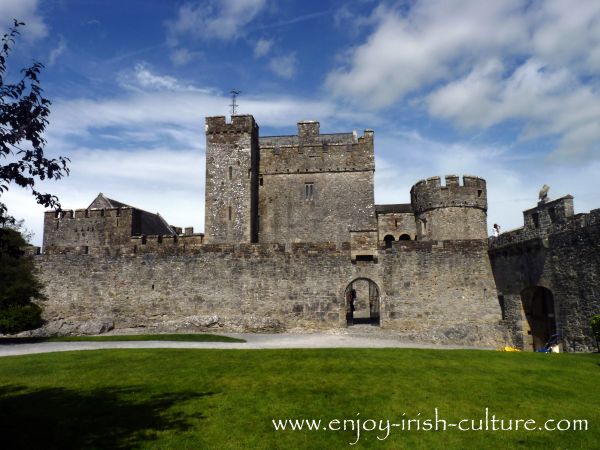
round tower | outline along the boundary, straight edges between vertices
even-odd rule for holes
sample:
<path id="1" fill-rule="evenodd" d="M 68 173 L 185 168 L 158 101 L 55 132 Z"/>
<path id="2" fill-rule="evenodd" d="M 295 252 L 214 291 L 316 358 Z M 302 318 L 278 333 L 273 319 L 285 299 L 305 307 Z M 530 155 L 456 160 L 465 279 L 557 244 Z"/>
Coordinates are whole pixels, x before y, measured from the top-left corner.
<path id="1" fill-rule="evenodd" d="M 445 180 L 445 186 L 441 185 L 440 177 L 433 177 L 417 182 L 411 189 L 411 200 L 416 222 L 418 240 L 444 240 L 483 239 L 487 238 L 487 202 L 486 181 L 478 177 L 464 175 L 462 185 L 457 175 L 446 175 Z"/>

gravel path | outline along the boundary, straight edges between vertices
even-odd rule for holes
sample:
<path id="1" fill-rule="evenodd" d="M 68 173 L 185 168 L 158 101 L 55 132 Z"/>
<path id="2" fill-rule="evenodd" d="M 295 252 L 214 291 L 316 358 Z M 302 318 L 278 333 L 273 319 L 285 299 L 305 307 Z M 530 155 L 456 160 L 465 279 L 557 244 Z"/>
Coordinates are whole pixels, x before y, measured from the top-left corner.
<path id="1" fill-rule="evenodd" d="M 90 350 L 124 348 L 129 349 L 152 348 L 218 349 L 276 349 L 309 348 L 418 348 L 441 349 L 473 349 L 473 347 L 424 344 L 403 341 L 391 334 L 381 333 L 374 334 L 365 329 L 364 331 L 359 330 L 334 334 L 330 333 L 288 333 L 266 334 L 242 333 L 227 333 L 223 335 L 247 340 L 245 343 L 201 342 L 151 341 L 94 342 L 50 342 L 15 344 L 0 344 L 0 356 L 7 356 L 79 350 Z"/>

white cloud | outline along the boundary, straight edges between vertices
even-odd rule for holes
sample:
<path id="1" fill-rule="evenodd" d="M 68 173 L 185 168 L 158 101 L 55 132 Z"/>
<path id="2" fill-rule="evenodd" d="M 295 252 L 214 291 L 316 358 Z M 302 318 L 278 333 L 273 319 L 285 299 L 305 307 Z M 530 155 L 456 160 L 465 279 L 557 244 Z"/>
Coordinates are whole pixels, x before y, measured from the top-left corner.
<path id="1" fill-rule="evenodd" d="M 585 167 L 563 166 L 546 164 L 533 158 L 517 159 L 509 147 L 477 144 L 462 141 L 448 142 L 427 139 L 415 132 L 388 132 L 382 135 L 376 131 L 376 154 L 375 195 L 376 203 L 410 203 L 410 189 L 418 180 L 436 175 L 442 177 L 448 174 L 471 174 L 486 178 L 488 195 L 488 224 L 499 223 L 504 231 L 523 226 L 522 211 L 536 205 L 538 192 L 543 184 L 551 185 L 551 198 L 570 194 L 574 195 L 576 212 L 585 212 L 597 207 L 597 199 L 600 195 L 600 189 L 595 182 L 600 166 L 600 162 L 595 162 Z"/>
<path id="2" fill-rule="evenodd" d="M 289 79 L 293 78 L 296 72 L 297 62 L 296 57 L 294 52 L 289 54 L 272 58 L 269 62 L 269 69 L 274 73 L 280 77 L 285 79 Z"/>
<path id="3" fill-rule="evenodd" d="M 511 120 L 518 120 L 522 127 L 521 138 L 526 139 L 547 136 L 557 137 L 559 143 L 552 156 L 585 159 L 600 157 L 598 150 L 600 131 L 597 122 L 600 112 L 599 72 L 600 68 L 600 3 L 592 0 L 578 2 L 577 9 L 567 2 L 555 0 L 545 2 L 514 0 L 500 2 L 423 0 L 412 5 L 409 11 L 384 5 L 376 8 L 371 18 L 375 26 L 364 43 L 350 50 L 345 62 L 328 75 L 326 85 L 334 94 L 343 98 L 352 98 L 374 108 L 386 107 L 409 97 L 413 104 L 426 107 L 430 115 L 448 120 L 459 126 L 485 128 Z"/>
<path id="4" fill-rule="evenodd" d="M 184 91 L 211 92 L 211 88 L 198 88 L 192 85 L 183 83 L 174 77 L 167 75 L 160 75 L 153 72 L 146 62 L 136 63 L 132 71 L 124 71 L 120 73 L 118 79 L 121 86 L 130 89 L 144 91 L 161 91 L 165 90 L 170 91 Z"/>
<path id="5" fill-rule="evenodd" d="M 56 47 L 51 50 L 48 57 L 48 65 L 50 66 L 54 65 L 56 61 L 67 49 L 67 45 L 65 40 L 63 36 L 60 36 L 59 41 Z"/>
<path id="6" fill-rule="evenodd" d="M 177 42 L 178 36 L 189 35 L 204 39 L 231 40 L 244 34 L 244 27 L 253 20 L 266 5 L 266 0 L 224 0 L 220 1 L 208 0 L 202 2 L 186 3 L 179 8 L 176 20 L 167 22 L 168 34 L 168 42 L 172 44 Z"/>
<path id="7" fill-rule="evenodd" d="M 186 65 L 194 59 L 197 54 L 196 52 L 191 52 L 187 49 L 183 48 L 178 48 L 171 52 L 170 57 L 171 61 L 175 66 L 179 66 Z"/>
<path id="8" fill-rule="evenodd" d="M 273 45 L 273 41 L 267 39 L 261 38 L 256 42 L 254 50 L 254 55 L 257 59 L 258 58 L 265 56 L 269 53 Z"/>
<path id="9" fill-rule="evenodd" d="M 170 224 L 182 226 L 193 226 L 199 231 L 203 230 L 204 204 L 203 188 L 204 184 L 204 153 L 195 149 L 159 148 L 150 149 L 136 148 L 134 152 L 115 149 L 83 148 L 71 154 L 71 175 L 55 183 L 48 182 L 40 183 L 39 187 L 58 196 L 64 209 L 85 208 L 100 191 L 114 199 L 151 212 L 159 212 Z M 26 226 L 35 232 L 34 245 L 42 245 L 44 207 L 37 205 L 29 192 L 20 188 L 14 187 L 1 197 L 8 205 L 10 213 L 16 217 L 25 219 Z"/>
<path id="10" fill-rule="evenodd" d="M 20 30 L 25 40 L 31 41 L 45 37 L 48 33 L 47 27 L 43 19 L 38 12 L 38 0 L 2 0 L 0 3 L 0 27 L 3 31 L 8 29 L 13 23 L 13 18 L 26 23 L 26 27 Z"/>

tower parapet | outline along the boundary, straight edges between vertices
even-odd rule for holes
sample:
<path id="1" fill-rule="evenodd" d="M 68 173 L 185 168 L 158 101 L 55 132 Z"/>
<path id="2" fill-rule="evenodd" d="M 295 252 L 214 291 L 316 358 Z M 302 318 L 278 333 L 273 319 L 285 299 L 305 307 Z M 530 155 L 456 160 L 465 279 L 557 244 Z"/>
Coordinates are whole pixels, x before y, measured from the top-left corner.
<path id="1" fill-rule="evenodd" d="M 465 175 L 462 179 L 463 183 L 461 185 L 459 176 L 448 174 L 445 178 L 445 185 L 442 185 L 440 177 L 432 177 L 418 182 L 411 188 L 411 203 L 415 214 L 418 240 L 480 239 L 484 239 L 487 235 L 487 200 L 486 181 L 478 177 Z"/>

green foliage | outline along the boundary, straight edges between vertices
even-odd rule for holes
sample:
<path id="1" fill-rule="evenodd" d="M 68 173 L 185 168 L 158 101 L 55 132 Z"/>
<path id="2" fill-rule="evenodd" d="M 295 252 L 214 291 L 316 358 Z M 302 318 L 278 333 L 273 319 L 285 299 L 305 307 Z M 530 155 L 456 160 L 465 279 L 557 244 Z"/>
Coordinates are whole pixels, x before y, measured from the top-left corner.
<path id="1" fill-rule="evenodd" d="M 39 328 L 43 323 L 41 316 L 42 310 L 38 305 L 34 304 L 11 306 L 4 309 L 0 309 L 0 333 L 5 334 L 14 334 L 21 331 Z"/>
<path id="2" fill-rule="evenodd" d="M 0 228 L 0 333 L 14 333 L 25 330 L 39 327 L 41 323 L 41 308 L 31 303 L 32 299 L 43 299 L 42 286 L 35 276 L 35 267 L 31 258 L 25 257 L 23 249 L 26 244 L 20 233 L 8 228 Z"/>
<path id="3" fill-rule="evenodd" d="M 50 101 L 43 97 L 39 79 L 39 75 L 43 67 L 42 63 L 34 62 L 31 66 L 21 70 L 21 79 L 14 83 L 6 82 L 7 61 L 11 48 L 19 34 L 18 27 L 25 25 L 15 20 L 12 28 L 0 40 L 0 196 L 9 189 L 10 183 L 30 190 L 40 205 L 61 209 L 57 196 L 35 190 L 36 181 L 48 179 L 59 179 L 70 172 L 67 166 L 68 158 L 47 159 L 44 154 L 45 140 L 43 136 L 48 121 Z M 0 201 L 0 223 L 14 222 L 14 217 L 7 215 L 6 206 Z"/>

